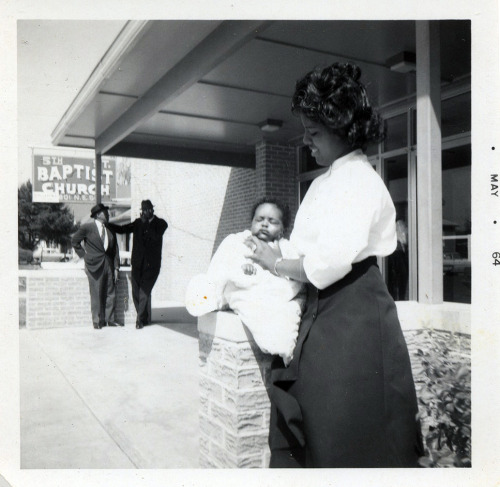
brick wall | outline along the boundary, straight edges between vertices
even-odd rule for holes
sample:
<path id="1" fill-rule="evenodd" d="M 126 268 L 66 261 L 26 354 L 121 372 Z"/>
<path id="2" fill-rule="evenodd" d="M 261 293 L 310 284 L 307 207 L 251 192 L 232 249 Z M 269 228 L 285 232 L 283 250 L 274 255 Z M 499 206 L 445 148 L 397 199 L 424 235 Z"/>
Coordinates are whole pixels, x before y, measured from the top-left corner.
<path id="1" fill-rule="evenodd" d="M 217 249 L 221 242 L 228 234 L 238 232 L 249 228 L 251 220 L 250 212 L 255 202 L 265 196 L 274 197 L 289 205 L 292 218 L 289 230 L 293 227 L 293 219 L 298 208 L 298 203 L 296 151 L 296 147 L 274 144 L 264 141 L 256 145 L 256 169 L 232 169 L 227 189 L 220 221 L 212 253 Z"/>
<path id="2" fill-rule="evenodd" d="M 256 198 L 259 199 L 265 196 L 271 196 L 278 199 L 290 207 L 291 219 L 289 230 L 293 227 L 293 223 L 298 207 L 297 171 L 296 154 L 296 147 L 292 146 L 278 145 L 264 141 L 256 146 Z"/>
<path id="3" fill-rule="evenodd" d="M 26 282 L 26 327 L 30 329 L 49 328 L 75 326 L 92 326 L 92 321 L 88 280 L 84 270 L 79 269 L 71 270 L 47 270 L 25 271 L 23 277 Z M 130 271 L 121 271 L 116 292 L 117 296 L 115 312 L 115 320 L 124 323 L 135 323 L 135 311 L 131 295 Z"/>
<path id="4" fill-rule="evenodd" d="M 212 250 L 212 255 L 226 236 L 232 233 L 236 233 L 244 230 L 250 228 L 251 217 L 250 212 L 253 205 L 256 200 L 256 181 L 254 169 L 236 168 L 232 168 L 227 187 L 226 192 L 214 243 Z"/>

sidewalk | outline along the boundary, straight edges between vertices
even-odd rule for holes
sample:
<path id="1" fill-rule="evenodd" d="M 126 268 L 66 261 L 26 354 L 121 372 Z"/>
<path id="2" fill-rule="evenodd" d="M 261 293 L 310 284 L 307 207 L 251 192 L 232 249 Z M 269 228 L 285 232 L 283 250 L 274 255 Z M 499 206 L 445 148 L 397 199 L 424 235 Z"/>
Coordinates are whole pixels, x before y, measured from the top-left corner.
<path id="1" fill-rule="evenodd" d="M 199 437 L 198 424 L 199 395 L 198 390 L 198 343 L 195 323 L 176 322 L 151 325 L 139 331 L 132 326 L 105 328 L 96 331 L 92 326 L 38 330 L 20 329 L 21 468 L 198 468 Z"/>

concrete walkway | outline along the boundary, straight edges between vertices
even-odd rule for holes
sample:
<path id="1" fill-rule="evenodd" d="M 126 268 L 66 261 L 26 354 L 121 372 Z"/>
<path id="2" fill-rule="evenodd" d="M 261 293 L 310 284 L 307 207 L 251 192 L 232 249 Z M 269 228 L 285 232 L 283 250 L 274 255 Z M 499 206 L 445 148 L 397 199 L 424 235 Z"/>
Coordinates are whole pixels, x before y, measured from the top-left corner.
<path id="1" fill-rule="evenodd" d="M 138 331 L 132 326 L 94 330 L 91 326 L 40 330 L 20 329 L 21 468 L 57 469 L 98 468 L 198 468 L 199 437 L 198 422 L 199 395 L 198 390 L 198 343 L 195 323 L 174 323 L 154 324 Z"/>

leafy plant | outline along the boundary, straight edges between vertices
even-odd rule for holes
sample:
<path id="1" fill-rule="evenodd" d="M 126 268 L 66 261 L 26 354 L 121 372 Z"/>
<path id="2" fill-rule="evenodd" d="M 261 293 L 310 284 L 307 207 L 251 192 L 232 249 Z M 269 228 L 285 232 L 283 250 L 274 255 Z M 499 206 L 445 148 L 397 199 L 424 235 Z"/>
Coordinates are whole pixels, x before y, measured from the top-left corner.
<path id="1" fill-rule="evenodd" d="M 426 452 L 426 456 L 422 457 L 419 462 L 422 467 L 471 467 L 471 370 L 469 360 L 464 364 L 464 357 L 457 353 L 457 338 L 450 334 L 446 336 L 433 335 L 429 332 L 427 337 L 429 342 L 427 347 L 419 348 L 416 353 L 420 357 L 423 371 L 421 378 L 423 383 L 418 393 L 419 405 L 419 418 L 422 424 L 422 430 Z"/>
<path id="2" fill-rule="evenodd" d="M 24 262 L 28 264 L 32 263 L 33 261 L 33 251 L 20 248 L 18 250 L 18 259 L 19 263 Z"/>

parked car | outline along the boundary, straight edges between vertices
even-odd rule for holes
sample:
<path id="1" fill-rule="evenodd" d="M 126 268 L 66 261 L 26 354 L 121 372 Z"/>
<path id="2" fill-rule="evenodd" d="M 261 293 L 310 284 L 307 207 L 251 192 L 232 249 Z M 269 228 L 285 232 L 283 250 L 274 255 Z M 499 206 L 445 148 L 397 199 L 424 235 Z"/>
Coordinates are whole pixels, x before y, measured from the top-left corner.
<path id="1" fill-rule="evenodd" d="M 71 258 L 71 253 L 62 253 L 59 249 L 49 248 L 41 248 L 33 251 L 33 257 L 35 262 L 68 262 Z"/>
<path id="2" fill-rule="evenodd" d="M 450 274 L 463 273 L 471 267 L 471 262 L 467 259 L 462 257 L 460 253 L 456 252 L 445 252 L 443 255 L 443 272 L 446 274 Z"/>
<path id="3" fill-rule="evenodd" d="M 123 266 L 130 266 L 131 264 L 131 251 L 124 251 L 120 250 L 120 265 Z"/>

